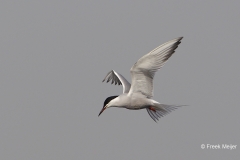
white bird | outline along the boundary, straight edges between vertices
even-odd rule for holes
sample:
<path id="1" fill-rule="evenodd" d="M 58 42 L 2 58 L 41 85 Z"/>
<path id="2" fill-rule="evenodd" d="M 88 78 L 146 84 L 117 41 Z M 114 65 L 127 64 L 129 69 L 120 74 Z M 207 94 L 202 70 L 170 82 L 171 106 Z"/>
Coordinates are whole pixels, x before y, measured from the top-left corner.
<path id="1" fill-rule="evenodd" d="M 103 82 L 106 80 L 108 82 L 112 80 L 112 84 L 114 83 L 123 86 L 123 94 L 116 96 L 111 96 L 106 99 L 104 103 L 103 107 L 98 116 L 100 116 L 103 111 L 108 108 L 113 107 L 125 108 L 133 110 L 146 109 L 151 118 L 155 121 L 174 110 L 181 106 L 161 104 L 158 102 L 152 99 L 153 95 L 153 79 L 156 71 L 161 68 L 172 55 L 175 51 L 175 50 L 181 42 L 182 37 L 179 37 L 163 44 L 153 50 L 139 59 L 132 67 L 130 71 L 132 80 L 132 85 L 120 74 L 113 70 L 108 73 L 104 79 Z"/>

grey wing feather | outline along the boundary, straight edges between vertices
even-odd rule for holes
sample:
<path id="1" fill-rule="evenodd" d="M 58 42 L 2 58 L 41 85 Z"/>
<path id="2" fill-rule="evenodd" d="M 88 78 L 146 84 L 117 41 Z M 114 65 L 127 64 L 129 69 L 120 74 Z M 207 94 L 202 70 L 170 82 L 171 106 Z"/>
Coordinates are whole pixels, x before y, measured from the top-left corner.
<path id="1" fill-rule="evenodd" d="M 163 117 L 168 114 L 180 107 L 184 106 L 186 105 L 172 105 L 160 104 L 156 104 L 157 106 L 156 111 L 153 111 L 148 108 L 146 108 L 147 111 L 151 118 L 156 122 L 162 117 Z"/>
<path id="2" fill-rule="evenodd" d="M 153 79 L 156 71 L 161 68 L 172 55 L 175 51 L 175 50 L 181 42 L 180 42 L 183 37 L 181 37 L 172 40 L 161 45 L 142 57 L 133 65 L 130 71 L 131 73 L 132 81 L 132 85 L 130 89 L 129 94 L 136 92 L 140 92 L 144 95 L 149 98 L 153 98 Z"/>
<path id="3" fill-rule="evenodd" d="M 106 76 L 103 80 L 102 82 L 106 81 L 108 83 L 110 81 L 112 81 L 111 84 L 115 83 L 115 85 L 118 84 L 118 85 L 122 85 L 123 87 L 123 93 L 128 93 L 130 89 L 131 85 L 122 75 L 113 70 L 111 70 Z"/>

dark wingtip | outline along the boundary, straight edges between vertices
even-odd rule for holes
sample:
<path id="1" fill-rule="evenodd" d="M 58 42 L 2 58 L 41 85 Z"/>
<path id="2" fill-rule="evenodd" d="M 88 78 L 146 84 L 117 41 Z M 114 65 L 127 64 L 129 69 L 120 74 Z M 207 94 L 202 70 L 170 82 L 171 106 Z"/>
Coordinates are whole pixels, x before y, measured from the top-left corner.
<path id="1" fill-rule="evenodd" d="M 185 37 L 181 36 L 183 37 L 176 38 L 180 40 L 179 41 L 183 39 Z"/>

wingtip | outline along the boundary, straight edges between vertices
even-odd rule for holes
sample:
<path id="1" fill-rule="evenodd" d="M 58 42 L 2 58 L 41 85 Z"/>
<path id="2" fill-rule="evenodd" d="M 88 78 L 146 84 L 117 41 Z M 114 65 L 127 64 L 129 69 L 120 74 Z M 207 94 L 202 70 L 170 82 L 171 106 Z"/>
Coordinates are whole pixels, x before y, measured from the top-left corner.
<path id="1" fill-rule="evenodd" d="M 175 38 L 179 41 L 180 41 L 184 38 L 183 36 L 181 37 Z"/>

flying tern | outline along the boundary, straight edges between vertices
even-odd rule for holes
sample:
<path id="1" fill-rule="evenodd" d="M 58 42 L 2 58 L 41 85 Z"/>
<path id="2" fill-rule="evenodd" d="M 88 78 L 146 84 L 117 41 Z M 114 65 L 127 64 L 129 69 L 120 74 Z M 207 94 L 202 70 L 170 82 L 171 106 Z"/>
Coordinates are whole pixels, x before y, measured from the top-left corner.
<path id="1" fill-rule="evenodd" d="M 130 70 L 132 81 L 132 85 L 120 74 L 113 70 L 110 71 L 103 80 L 107 82 L 112 81 L 112 85 L 114 83 L 123 86 L 123 94 L 116 96 L 111 96 L 106 99 L 104 103 L 103 107 L 98 116 L 100 116 L 102 112 L 108 108 L 113 107 L 126 108 L 132 110 L 146 109 L 151 118 L 156 122 L 162 117 L 181 106 L 174 105 L 170 105 L 162 104 L 152 99 L 153 97 L 153 79 L 155 74 L 166 62 L 173 54 L 180 43 L 183 37 L 178 38 L 174 39 L 165 43 L 161 45 L 142 57 L 134 64 Z"/>

